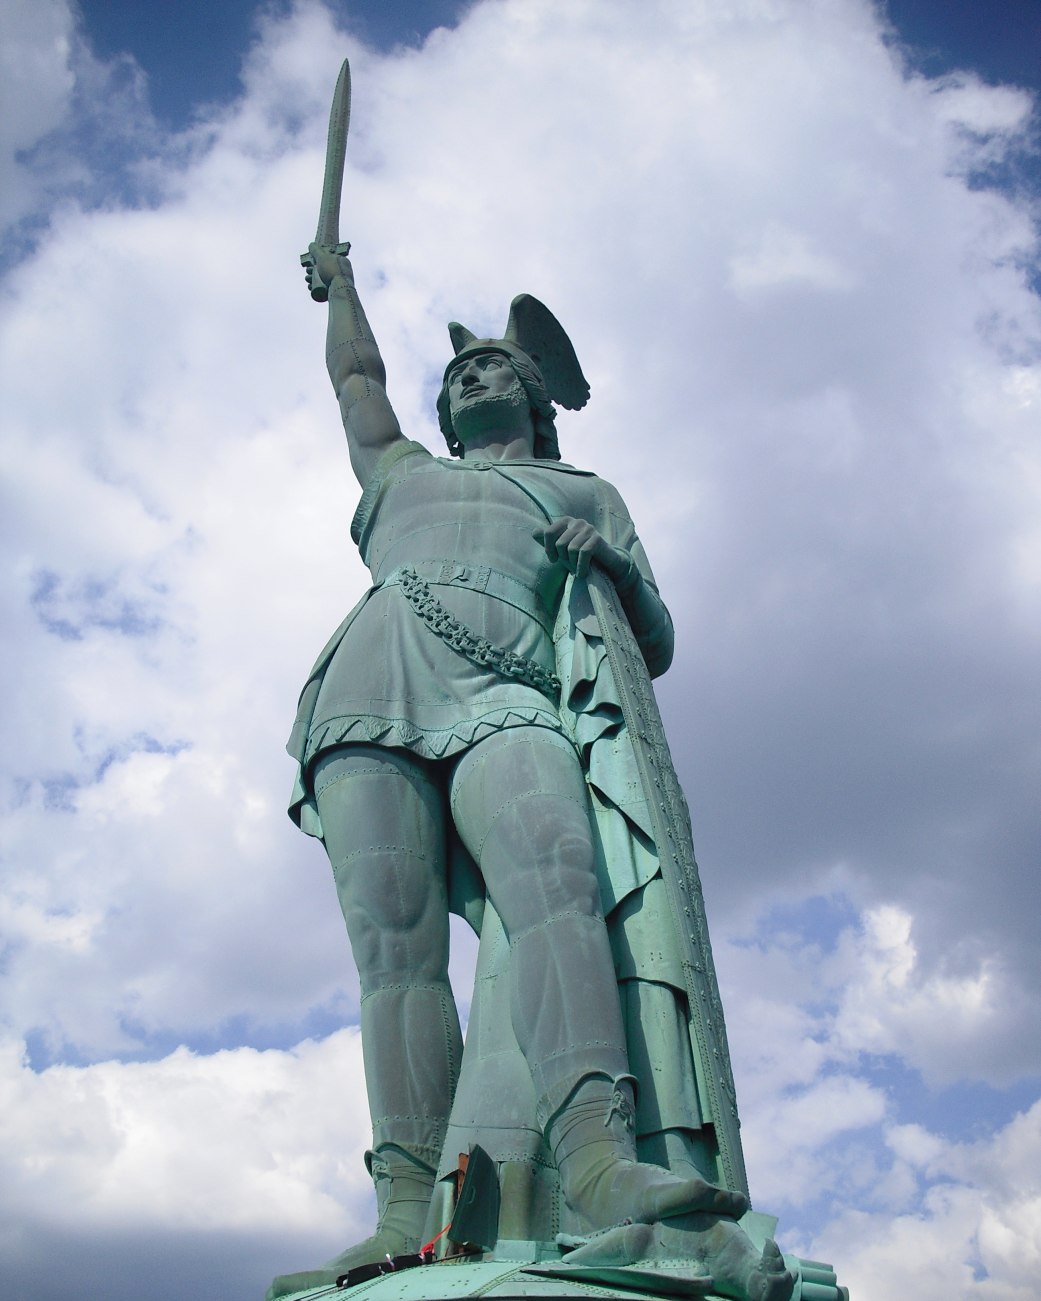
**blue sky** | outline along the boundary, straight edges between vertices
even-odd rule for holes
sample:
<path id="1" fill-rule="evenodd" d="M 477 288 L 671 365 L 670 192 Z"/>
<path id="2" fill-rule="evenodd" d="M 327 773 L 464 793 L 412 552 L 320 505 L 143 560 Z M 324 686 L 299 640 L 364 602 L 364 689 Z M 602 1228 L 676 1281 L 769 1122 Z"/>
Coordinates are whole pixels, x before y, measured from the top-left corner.
<path id="1" fill-rule="evenodd" d="M 251 0 L 224 0 L 220 5 L 128 3 L 117 0 L 80 0 L 79 9 L 94 50 L 104 58 L 130 52 L 148 75 L 151 107 L 169 125 L 184 126 L 201 103 L 226 100 L 236 93 L 243 48 L 250 39 L 258 6 Z M 883 8 L 910 58 L 926 72 L 934 75 L 956 68 L 971 69 L 987 80 L 1036 88 L 1041 80 L 1038 53 L 1041 48 L 1041 9 L 1036 0 L 1000 0 L 988 5 L 974 0 L 888 0 Z M 389 5 L 369 2 L 334 6 L 360 37 L 379 48 L 419 44 L 435 26 L 452 26 L 466 6 L 464 0 L 403 0 Z M 285 1 L 265 6 L 270 11 L 286 10 Z"/>
<path id="2" fill-rule="evenodd" d="M 6 1295 L 49 1301 L 80 1281 L 88 1295 L 170 1297 L 258 1297 L 272 1274 L 321 1260 L 364 1232 L 373 1210 L 361 1160 L 368 1139 L 357 1037 L 357 987 L 323 856 L 283 815 L 291 767 L 282 750 L 299 686 L 318 648 L 366 584 L 347 532 L 356 497 L 322 363 L 322 313 L 307 298 L 296 259 L 315 225 L 329 93 L 345 53 L 356 78 L 343 224 L 404 427 L 438 449 L 433 403 L 451 319 L 498 331 L 513 293 L 536 292 L 567 325 L 593 387 L 589 408 L 560 420 L 566 458 L 598 470 L 624 492 L 677 623 L 679 654 L 658 692 L 691 805 L 734 1054 L 754 1201 L 778 1216 L 781 1247 L 834 1262 L 858 1301 L 890 1301 L 894 1272 L 923 1301 L 1027 1301 L 1041 1256 L 1041 947 L 1038 926 L 1041 610 L 1041 329 L 1037 104 L 1041 5 L 891 2 L 885 15 L 865 0 L 646 0 L 637 24 L 629 0 L 479 0 L 476 4 L 167 6 L 0 0 L 5 13 L 0 334 L 5 711 L 0 819 L 0 1273 Z M 465 1005 L 474 945 L 458 930 L 453 971 Z"/>
<path id="3" fill-rule="evenodd" d="M 972 0 L 887 0 L 886 11 L 901 40 L 906 43 L 924 71 L 933 74 L 957 67 L 972 69 L 990 82 L 1007 82 L 1036 88 L 1041 77 L 1038 70 L 1037 52 L 1041 42 L 1041 8 L 1032 0 L 1002 0 L 990 5 L 982 5 Z"/>

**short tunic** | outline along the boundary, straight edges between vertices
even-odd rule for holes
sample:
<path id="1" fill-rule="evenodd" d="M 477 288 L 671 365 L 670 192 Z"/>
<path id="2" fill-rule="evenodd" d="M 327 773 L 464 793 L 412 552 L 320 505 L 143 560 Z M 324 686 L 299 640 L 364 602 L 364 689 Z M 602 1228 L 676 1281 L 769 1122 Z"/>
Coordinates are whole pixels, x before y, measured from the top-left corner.
<path id="1" fill-rule="evenodd" d="M 406 748 L 429 759 L 455 755 L 494 730 L 532 724 L 561 730 L 556 703 L 535 687 L 475 664 L 445 643 L 408 604 L 397 581 L 402 567 L 413 567 L 430 586 L 433 595 L 454 617 L 495 646 L 524 656 L 550 672 L 554 670 L 553 624 L 566 578 L 564 566 L 551 562 L 532 532 L 562 514 L 590 520 L 617 546 L 632 550 L 642 568 L 646 566 L 631 521 L 616 491 L 595 475 L 556 463 L 531 459 L 505 461 L 436 459 L 417 442 L 396 443 L 382 459 L 364 493 L 351 530 L 373 578 L 373 588 L 356 611 L 321 671 L 302 764 L 305 771 L 319 752 L 343 743 L 366 742 Z"/>

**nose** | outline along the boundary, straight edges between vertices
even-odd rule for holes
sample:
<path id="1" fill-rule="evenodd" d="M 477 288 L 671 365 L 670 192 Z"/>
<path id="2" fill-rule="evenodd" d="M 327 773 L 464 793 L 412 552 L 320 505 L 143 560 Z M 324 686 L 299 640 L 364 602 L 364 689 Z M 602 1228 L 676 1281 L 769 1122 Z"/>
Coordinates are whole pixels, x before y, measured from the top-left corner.
<path id="1" fill-rule="evenodd" d="M 465 367 L 460 377 L 461 385 L 465 387 L 477 382 L 479 378 L 478 372 L 473 362 L 469 362 Z"/>

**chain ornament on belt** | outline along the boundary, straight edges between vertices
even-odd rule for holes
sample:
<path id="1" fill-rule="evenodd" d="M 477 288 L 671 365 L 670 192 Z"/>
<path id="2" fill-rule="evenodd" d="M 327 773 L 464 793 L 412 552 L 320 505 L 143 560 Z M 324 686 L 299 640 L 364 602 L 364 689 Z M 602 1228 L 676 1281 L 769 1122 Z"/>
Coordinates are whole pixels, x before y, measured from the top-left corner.
<path id="1" fill-rule="evenodd" d="M 412 609 L 445 644 L 478 666 L 490 668 L 503 677 L 517 680 L 535 688 L 555 702 L 560 701 L 561 683 L 557 675 L 545 669 L 532 660 L 507 649 L 497 647 L 485 638 L 479 636 L 441 605 L 426 582 L 412 568 L 401 569 L 398 584 Z"/>

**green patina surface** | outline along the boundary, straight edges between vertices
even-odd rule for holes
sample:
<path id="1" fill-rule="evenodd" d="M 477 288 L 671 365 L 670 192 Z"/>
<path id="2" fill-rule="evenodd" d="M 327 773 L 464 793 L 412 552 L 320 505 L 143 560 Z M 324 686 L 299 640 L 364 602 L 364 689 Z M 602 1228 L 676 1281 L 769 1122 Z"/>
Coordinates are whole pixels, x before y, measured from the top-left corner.
<path id="1" fill-rule="evenodd" d="M 611 1269 L 568 1267 L 552 1244 L 544 1244 L 541 1253 L 533 1243 L 503 1243 L 509 1254 L 448 1260 L 427 1266 L 386 1275 L 348 1290 L 353 1299 L 364 1297 L 371 1301 L 441 1301 L 482 1296 L 546 1298 L 629 1297 L 636 1301 L 660 1301 L 664 1297 L 698 1297 L 708 1301 L 722 1301 L 722 1296 L 690 1269 L 689 1262 L 677 1261 L 649 1268 L 627 1267 L 624 1282 Z M 838 1286 L 832 1266 L 788 1255 L 784 1261 L 795 1279 L 793 1297 L 808 1301 L 848 1301 L 848 1293 Z M 345 1291 L 333 1287 L 290 1293 L 290 1301 L 316 1301 L 322 1297 L 347 1295 Z"/>
<path id="2" fill-rule="evenodd" d="M 329 304 L 327 362 L 362 495 L 351 531 L 374 581 L 322 652 L 302 693 L 289 749 L 300 765 L 290 813 L 328 851 L 360 981 L 362 1043 L 374 1142 L 367 1158 L 378 1196 L 376 1233 L 319 1268 L 276 1278 L 268 1297 L 337 1295 L 337 1277 L 419 1249 L 452 1222 L 435 1253 L 476 1242 L 484 1250 L 355 1283 L 350 1292 L 376 1297 L 721 1295 L 740 1301 L 839 1301 L 831 1267 L 780 1255 L 771 1218 L 750 1212 L 735 1091 L 689 820 L 650 683 L 672 661 L 673 626 L 623 498 L 609 483 L 560 461 L 554 405 L 583 408 L 590 394 L 573 347 L 556 318 L 530 294 L 516 297 L 502 338 L 481 339 L 454 321 L 449 328 L 453 351 L 436 409 L 451 455 L 440 459 L 404 436 L 387 395 L 385 371 L 337 225 L 350 83 L 345 72 L 334 102 L 319 236 L 303 259 L 312 296 Z M 448 975 L 448 912 L 456 909 L 482 936 L 465 1052 Z"/>

